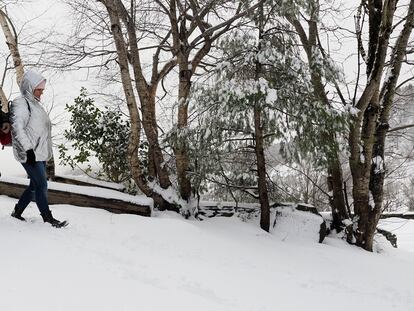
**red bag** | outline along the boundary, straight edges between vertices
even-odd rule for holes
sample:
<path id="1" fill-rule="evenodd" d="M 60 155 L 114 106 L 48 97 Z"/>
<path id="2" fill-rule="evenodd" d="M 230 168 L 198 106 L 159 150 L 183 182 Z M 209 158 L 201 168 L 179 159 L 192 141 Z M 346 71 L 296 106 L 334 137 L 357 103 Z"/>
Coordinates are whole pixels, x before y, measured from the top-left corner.
<path id="1" fill-rule="evenodd" d="M 10 146 L 12 143 L 12 139 L 11 133 L 10 129 L 8 133 L 3 133 L 0 129 L 0 141 L 1 145 L 6 146 Z"/>
<path id="2" fill-rule="evenodd" d="M 0 132 L 0 144 L 4 146 L 10 146 L 12 143 L 12 138 L 10 129 L 10 125 L 9 127 L 9 131 L 6 133 L 4 133 L 1 129 Z M 0 107 L 0 128 L 3 128 L 3 124 L 6 123 L 10 123 L 9 118 L 9 113 L 5 113 Z"/>

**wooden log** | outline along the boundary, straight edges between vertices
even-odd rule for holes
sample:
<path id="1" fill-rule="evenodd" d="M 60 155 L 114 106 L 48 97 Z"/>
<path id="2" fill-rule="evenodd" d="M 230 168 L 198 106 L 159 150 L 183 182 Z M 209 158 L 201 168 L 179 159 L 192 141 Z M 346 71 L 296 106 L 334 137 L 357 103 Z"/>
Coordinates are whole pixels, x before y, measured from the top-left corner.
<path id="1" fill-rule="evenodd" d="M 125 192 L 125 188 L 116 188 L 99 184 L 78 180 L 76 179 L 59 176 L 55 176 L 53 179 L 54 182 L 56 182 L 74 185 L 86 186 L 93 187 L 97 187 L 101 188 L 114 190 L 122 192 Z"/>
<path id="2" fill-rule="evenodd" d="M 224 202 L 226 203 L 220 202 L 221 203 L 213 202 L 203 202 L 203 204 L 199 207 L 197 212 L 196 217 L 201 220 L 206 218 L 210 218 L 219 216 L 220 217 L 231 217 L 237 214 L 251 215 L 255 214 L 259 215 L 260 210 L 258 206 L 254 206 L 251 203 L 250 206 L 240 206 L 236 208 L 234 204 L 230 202 Z"/>
<path id="3" fill-rule="evenodd" d="M 406 213 L 387 213 L 381 214 L 380 218 L 383 219 L 394 217 L 406 219 L 414 219 L 414 214 L 413 212 L 410 212 Z"/>
<path id="4" fill-rule="evenodd" d="M 103 209 L 116 213 L 123 213 L 134 214 L 144 216 L 151 216 L 151 209 L 150 205 L 145 205 L 113 198 L 108 198 L 72 192 L 53 189 L 48 189 L 48 198 L 50 204 L 68 204 L 83 207 L 89 207 Z M 16 198 L 20 197 L 27 185 L 8 181 L 0 181 L 0 194 Z M 94 189 L 89 187 L 88 187 L 88 189 Z"/>
<path id="5" fill-rule="evenodd" d="M 240 204 L 237 208 L 234 202 L 202 202 L 198 209 L 196 217 L 201 219 L 205 218 L 218 217 L 231 217 L 237 214 L 241 214 L 253 216 L 253 215 L 258 216 L 260 215 L 260 208 L 259 204 L 252 203 Z M 273 203 L 270 207 L 271 211 L 272 210 L 278 207 L 289 206 L 295 206 L 297 210 L 308 212 L 321 216 L 315 207 L 306 204 L 298 203 L 299 204 L 291 203 Z"/>
<path id="6" fill-rule="evenodd" d="M 198 215 L 203 218 L 220 216 L 225 217 L 230 217 L 237 213 L 248 214 L 259 213 L 260 209 L 259 204 L 248 204 L 248 206 L 243 206 L 236 208 L 235 203 L 231 202 L 205 202 L 198 208 Z M 271 209 L 275 208 L 279 206 L 290 206 L 295 205 L 298 210 L 310 212 L 315 214 L 319 214 L 318 210 L 314 207 L 310 205 L 301 203 L 293 204 L 274 203 L 270 207 Z M 380 218 L 382 219 L 394 217 L 406 219 L 414 219 L 414 212 L 407 212 L 405 213 L 385 213 L 381 214 Z"/>
<path id="7" fill-rule="evenodd" d="M 397 235 L 396 235 L 391 232 L 377 227 L 377 231 L 378 233 L 383 235 L 391 244 L 394 248 L 397 248 Z"/>

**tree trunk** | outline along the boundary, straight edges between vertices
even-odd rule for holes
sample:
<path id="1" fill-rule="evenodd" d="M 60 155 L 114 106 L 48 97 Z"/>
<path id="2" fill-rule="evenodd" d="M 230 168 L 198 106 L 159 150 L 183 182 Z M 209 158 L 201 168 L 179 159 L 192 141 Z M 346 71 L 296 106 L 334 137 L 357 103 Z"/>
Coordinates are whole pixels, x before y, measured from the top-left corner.
<path id="1" fill-rule="evenodd" d="M 132 174 L 136 183 L 143 193 L 153 198 L 154 202 L 154 207 L 160 210 L 171 210 L 178 211 L 178 209 L 174 204 L 170 203 L 163 197 L 161 192 L 154 190 L 154 186 L 149 186 L 147 178 L 142 173 L 139 165 L 138 148 L 140 141 L 141 124 L 143 126 L 149 145 L 149 172 L 153 176 L 148 176 L 151 181 L 157 181 L 162 189 L 168 189 L 171 185 L 158 138 L 158 128 L 156 118 L 155 101 L 156 91 L 158 83 L 175 65 L 175 61 L 167 62 L 163 68 L 162 73 L 158 73 L 158 59 L 154 55 L 153 74 L 151 81 L 151 85 L 148 85 L 142 72 L 135 30 L 134 18 L 129 15 L 121 0 L 102 0 L 109 14 L 111 21 L 111 28 L 117 50 L 118 60 L 124 90 L 130 115 L 131 123 L 131 130 L 130 141 L 128 151 Z M 138 108 L 132 84 L 131 74 L 129 70 L 129 62 L 131 62 L 136 87 L 141 104 L 142 112 L 142 122 L 139 115 Z M 128 45 L 125 41 L 122 31 L 121 19 L 126 26 L 128 37 Z"/>
<path id="2" fill-rule="evenodd" d="M 141 91 L 139 95 L 142 109 L 142 122 L 144 130 L 150 146 L 149 149 L 149 155 L 151 162 L 150 168 L 155 169 L 156 175 L 151 177 L 159 181 L 160 186 L 164 189 L 168 189 L 171 185 L 168 172 L 166 167 L 164 164 L 164 159 L 161 148 L 159 142 L 158 135 L 158 131 L 156 119 L 155 100 L 155 93 L 153 96 L 150 92 L 146 92 L 143 95 Z"/>
<path id="3" fill-rule="evenodd" d="M 270 224 L 270 211 L 268 193 L 266 178 L 266 168 L 264 152 L 264 143 L 262 126 L 261 117 L 261 112 L 260 103 L 257 103 L 254 108 L 255 138 L 255 148 L 257 167 L 258 186 L 260 207 L 261 208 L 260 227 L 265 231 L 269 232 Z"/>
<path id="4" fill-rule="evenodd" d="M 158 138 L 158 126 L 156 116 L 155 101 L 157 87 L 160 77 L 157 70 L 158 60 L 156 59 L 153 65 L 153 76 L 151 80 L 151 85 L 148 85 L 142 71 L 138 43 L 134 21 L 134 17 L 130 15 L 120 0 L 114 0 L 117 11 L 118 17 L 125 24 L 128 36 L 128 42 L 130 50 L 129 57 L 132 66 L 136 89 L 141 103 L 142 117 L 142 123 L 149 145 L 149 173 L 156 174 L 148 177 L 158 181 L 162 189 L 168 189 L 171 185 L 168 172 L 164 164 L 164 159 Z"/>
<path id="5" fill-rule="evenodd" d="M 192 70 L 188 70 L 188 60 L 183 57 L 179 57 L 179 78 L 178 101 L 178 129 L 179 133 L 186 131 L 188 124 L 188 100 L 191 84 Z M 189 168 L 189 163 L 187 142 L 185 141 L 189 138 L 183 137 L 178 137 L 178 141 L 175 150 L 176 161 L 178 182 L 181 196 L 184 200 L 189 200 L 191 196 L 191 184 L 187 175 Z"/>
<path id="6" fill-rule="evenodd" d="M 327 156 L 327 162 L 328 176 L 332 190 L 332 196 L 328 197 L 331 206 L 333 221 L 331 226 L 339 232 L 343 229 L 344 225 L 343 221 L 350 218 L 346 206 L 343 185 L 343 174 L 338 152 L 339 149 L 337 140 L 333 131 L 331 131 L 324 134 L 324 138 L 333 148 Z M 318 47 L 317 43 L 318 33 L 318 27 L 316 22 L 319 18 L 319 11 L 317 7 L 315 7 L 312 13 L 313 18 L 308 21 L 309 34 L 306 34 L 304 27 L 295 16 L 286 15 L 287 19 L 297 32 L 306 54 L 308 62 L 310 65 L 311 81 L 315 97 L 326 107 L 330 107 L 330 103 L 322 80 L 322 74 L 317 68 L 319 67 L 312 65 L 315 63 L 313 49 Z"/>
<path id="7" fill-rule="evenodd" d="M 264 152 L 264 143 L 262 117 L 262 108 L 260 100 L 256 100 L 254 104 L 254 130 L 255 128 L 254 136 L 256 160 L 258 183 L 259 200 L 261 209 L 260 226 L 263 230 L 269 232 L 270 226 L 270 210 L 268 194 L 266 174 L 266 164 Z M 264 20 L 263 3 L 259 8 L 259 17 L 258 24 L 259 32 L 258 51 L 261 51 L 262 45 L 261 47 L 264 30 Z M 256 63 L 255 78 L 257 82 L 262 74 L 262 64 L 257 59 Z"/>
<path id="8" fill-rule="evenodd" d="M 8 99 L 2 87 L 0 87 L 0 103 L 1 107 L 0 108 L 2 111 L 7 113 L 8 111 Z"/>
<path id="9" fill-rule="evenodd" d="M 3 10 L 0 10 L 0 24 L 4 33 L 8 47 L 12 56 L 13 61 L 16 72 L 16 78 L 18 86 L 23 78 L 24 70 L 23 65 L 20 54 L 18 48 L 16 34 L 13 34 L 10 28 L 9 21 L 7 14 L 5 14 Z M 11 25 L 13 30 L 14 30 L 13 24 Z"/>
<path id="10" fill-rule="evenodd" d="M 376 14 L 375 17 L 370 17 L 370 29 L 374 27 L 379 29 L 379 38 L 373 38 L 369 43 L 369 50 L 374 52 L 369 52 L 368 67 L 368 82 L 363 92 L 356 105 L 359 111 L 351 126 L 349 141 L 350 149 L 350 165 L 353 181 L 354 210 L 358 220 L 358 227 L 355 233 L 357 245 L 369 251 L 373 250 L 373 240 L 377 223 L 380 217 L 383 191 L 382 186 L 377 185 L 381 180 L 371 174 L 373 168 L 375 135 L 380 109 L 380 96 L 379 91 L 380 83 L 384 68 L 389 41 L 392 30 L 392 26 L 396 5 L 396 1 L 392 0 L 385 3 L 383 7 L 378 1 L 371 2 L 369 10 L 370 14 Z M 379 205 L 374 201 L 370 201 L 370 194 L 372 194 L 372 190 L 377 191 L 377 198 Z M 378 19 L 377 10 L 381 10 L 381 19 Z"/>
<path id="11" fill-rule="evenodd" d="M 352 173 L 353 181 L 353 190 L 354 212 L 358 217 L 358 228 L 354 233 L 356 240 L 356 244 L 368 250 L 372 244 L 368 241 L 370 241 L 369 236 L 371 235 L 369 223 L 370 221 L 369 194 L 369 176 L 366 175 L 367 170 L 362 168 L 365 163 L 358 163 L 358 166 L 362 169 L 359 171 L 354 169 Z"/>
<path id="12" fill-rule="evenodd" d="M 382 88 L 380 97 L 381 109 L 379 119 L 377 123 L 375 134 L 375 143 L 373 149 L 373 161 L 371 169 L 370 184 L 369 183 L 370 190 L 373 196 L 374 203 L 374 207 L 372 211 L 372 226 L 376 227 L 382 211 L 384 188 L 384 183 L 386 170 L 385 161 L 385 145 L 387 132 L 389 128 L 389 121 L 398 79 L 401 71 L 402 62 L 405 57 L 408 41 L 414 25 L 414 0 L 411 0 L 409 6 L 406 20 L 403 28 L 398 38 L 392 53 L 390 61 L 390 73 Z"/>
<path id="13" fill-rule="evenodd" d="M 328 165 L 328 176 L 330 177 L 332 189 L 332 195 L 329 201 L 331 206 L 332 214 L 332 226 L 337 232 L 341 231 L 344 226 L 343 220 L 351 218 L 346 208 L 345 201 L 343 185 L 343 177 L 342 168 L 340 162 L 338 158 L 330 157 Z M 352 237 L 348 237 L 349 240 Z"/>
<path id="14" fill-rule="evenodd" d="M 184 136 L 188 125 L 188 100 L 191 84 L 191 79 L 195 68 L 190 68 L 189 61 L 189 53 L 191 49 L 189 46 L 188 37 L 188 31 L 186 27 L 186 19 L 182 20 L 179 22 L 177 18 L 177 2 L 174 0 L 170 0 L 169 15 L 171 25 L 171 29 L 173 41 L 173 53 L 177 58 L 179 69 L 178 104 L 178 122 L 177 127 L 178 135 L 177 140 L 174 144 L 174 152 L 176 159 L 176 166 L 180 196 L 187 201 L 191 198 L 191 183 L 187 175 L 189 170 L 189 163 L 187 137 Z"/>
<path id="15" fill-rule="evenodd" d="M 13 60 L 16 71 L 16 81 L 19 86 L 24 74 L 24 69 L 20 54 L 18 48 L 16 33 L 12 32 L 11 28 L 14 30 L 13 24 L 12 24 L 7 15 L 3 10 L 0 10 L 0 25 L 2 29 L 4 35 Z M 0 92 L 1 108 L 4 112 L 8 112 L 8 100 L 1 86 Z"/>
<path id="16" fill-rule="evenodd" d="M 129 138 L 128 153 L 128 158 L 131 168 L 132 175 L 137 185 L 144 194 L 154 199 L 154 207 L 158 208 L 168 204 L 162 198 L 149 187 L 147 182 L 141 171 L 138 155 L 138 149 L 140 141 L 141 121 L 138 110 L 131 79 L 128 62 L 127 50 L 123 35 L 117 8 L 117 3 L 113 0 L 108 0 L 104 1 L 100 1 L 105 5 L 109 15 L 111 23 L 111 29 L 117 51 L 118 63 L 120 70 L 122 83 L 129 112 L 131 123 L 131 133 Z"/>

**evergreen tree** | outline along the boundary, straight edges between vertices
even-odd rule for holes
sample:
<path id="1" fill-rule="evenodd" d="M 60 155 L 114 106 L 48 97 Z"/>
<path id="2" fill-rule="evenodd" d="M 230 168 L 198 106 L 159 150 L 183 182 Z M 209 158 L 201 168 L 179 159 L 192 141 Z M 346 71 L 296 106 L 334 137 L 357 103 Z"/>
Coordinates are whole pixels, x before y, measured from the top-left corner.
<path id="1" fill-rule="evenodd" d="M 222 60 L 216 69 L 214 78 L 204 85 L 197 85 L 192 98 L 195 110 L 204 111 L 199 117 L 199 126 L 195 130 L 199 139 L 197 146 L 192 148 L 198 151 L 198 159 L 195 176 L 203 175 L 206 179 L 222 185 L 227 185 L 234 191 L 243 191 L 260 200 L 258 185 L 260 172 L 267 176 L 266 166 L 258 168 L 258 130 L 265 148 L 278 141 L 284 148 L 285 155 L 292 159 L 297 158 L 299 154 L 328 152 L 332 147 L 322 141 L 320 133 L 328 129 L 342 130 L 345 125 L 344 115 L 340 111 L 324 106 L 314 98 L 307 65 L 302 61 L 295 40 L 286 33 L 275 30 L 277 21 L 273 20 L 266 25 L 258 23 L 252 28 L 238 29 L 219 43 Z M 327 157 L 314 157 L 321 165 Z M 269 191 L 269 181 L 266 176 L 266 188 L 267 196 Z M 265 231 L 269 228 L 261 226 Z"/>

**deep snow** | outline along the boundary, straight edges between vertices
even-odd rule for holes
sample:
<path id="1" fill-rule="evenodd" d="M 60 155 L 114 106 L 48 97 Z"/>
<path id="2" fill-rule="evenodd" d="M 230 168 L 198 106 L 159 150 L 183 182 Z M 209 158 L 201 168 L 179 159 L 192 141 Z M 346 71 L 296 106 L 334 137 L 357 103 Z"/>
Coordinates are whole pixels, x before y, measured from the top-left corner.
<path id="1" fill-rule="evenodd" d="M 336 238 L 327 238 L 323 244 L 299 237 L 264 233 L 253 223 L 246 223 L 237 218 L 218 218 L 202 221 L 186 220 L 174 214 L 160 212 L 151 218 L 129 215 L 117 215 L 100 210 L 62 205 L 53 206 L 53 212 L 58 219 L 69 219 L 70 226 L 60 230 L 42 223 L 34 202 L 25 213 L 29 222 L 23 223 L 9 216 L 16 199 L 0 196 L 0 310 L 181 310 L 248 311 L 287 310 L 318 310 L 335 306 L 336 310 L 411 310 L 414 305 L 413 269 L 414 257 L 414 244 L 402 243 L 403 248 L 395 250 L 383 243 L 381 253 L 369 253 L 348 245 Z M 394 220 L 404 224 L 402 240 L 414 234 L 414 221 Z"/>
<path id="2" fill-rule="evenodd" d="M 378 253 L 370 253 L 349 245 L 337 237 L 326 238 L 323 244 L 317 244 L 317 234 L 310 232 L 305 219 L 299 216 L 296 227 L 279 222 L 278 229 L 269 234 L 260 230 L 256 220 L 244 222 L 237 217 L 208 219 L 203 221 L 186 220 L 174 213 L 156 213 L 150 218 L 131 215 L 116 215 L 102 210 L 64 205 L 51 206 L 56 218 L 69 220 L 70 224 L 66 229 L 56 229 L 42 222 L 35 203 L 31 203 L 23 215 L 29 220 L 25 224 L 9 216 L 17 200 L 0 195 L 0 311 L 90 310 L 127 311 L 133 310 L 156 311 L 172 310 L 187 311 L 250 311 L 303 310 L 310 311 L 331 308 L 338 310 L 399 310 L 403 311 L 414 310 L 414 221 L 395 219 L 384 220 L 382 226 L 398 234 L 400 249 L 393 249 L 383 238 L 377 241 Z M 7 148 L 1 152 L 0 170 L 3 179 L 24 177 L 24 170 L 12 159 L 11 150 Z"/>

